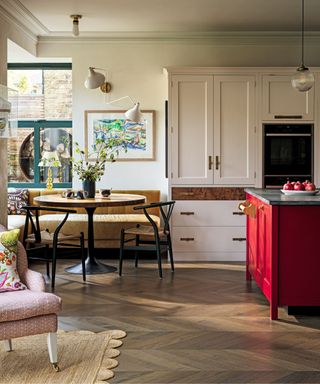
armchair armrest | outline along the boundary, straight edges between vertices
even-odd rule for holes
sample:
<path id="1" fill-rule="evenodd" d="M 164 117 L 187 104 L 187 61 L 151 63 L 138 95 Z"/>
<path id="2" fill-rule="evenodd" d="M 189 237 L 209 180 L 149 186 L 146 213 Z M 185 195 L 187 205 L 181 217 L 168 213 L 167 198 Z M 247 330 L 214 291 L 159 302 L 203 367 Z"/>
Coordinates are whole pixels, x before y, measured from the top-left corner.
<path id="1" fill-rule="evenodd" d="M 21 277 L 20 275 L 21 280 L 31 291 L 35 291 L 39 292 L 41 291 L 45 291 L 45 282 L 43 277 L 41 273 L 28 269 L 27 270 L 26 269 Z"/>

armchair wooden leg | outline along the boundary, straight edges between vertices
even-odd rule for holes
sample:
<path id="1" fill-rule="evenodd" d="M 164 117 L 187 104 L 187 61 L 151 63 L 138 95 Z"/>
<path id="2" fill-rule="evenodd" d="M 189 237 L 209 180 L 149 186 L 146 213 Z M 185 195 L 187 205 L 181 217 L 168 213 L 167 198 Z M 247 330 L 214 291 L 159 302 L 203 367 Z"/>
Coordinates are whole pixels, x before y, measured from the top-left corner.
<path id="1" fill-rule="evenodd" d="M 8 352 L 12 351 L 12 340 L 10 339 L 8 340 L 4 340 L 4 348 L 6 352 Z"/>
<path id="2" fill-rule="evenodd" d="M 80 234 L 80 241 L 81 251 L 82 269 L 83 281 L 86 281 L 86 271 L 85 262 L 86 258 L 84 244 L 84 234 L 82 231 Z"/>
<path id="3" fill-rule="evenodd" d="M 59 367 L 57 361 L 57 334 L 55 333 L 48 333 L 47 342 L 49 357 L 51 363 L 55 371 L 59 372 Z"/>
<path id="4" fill-rule="evenodd" d="M 124 229 L 121 230 L 120 246 L 119 263 L 119 276 L 123 275 L 122 274 L 123 255 L 124 251 L 124 237 L 125 239 Z"/>

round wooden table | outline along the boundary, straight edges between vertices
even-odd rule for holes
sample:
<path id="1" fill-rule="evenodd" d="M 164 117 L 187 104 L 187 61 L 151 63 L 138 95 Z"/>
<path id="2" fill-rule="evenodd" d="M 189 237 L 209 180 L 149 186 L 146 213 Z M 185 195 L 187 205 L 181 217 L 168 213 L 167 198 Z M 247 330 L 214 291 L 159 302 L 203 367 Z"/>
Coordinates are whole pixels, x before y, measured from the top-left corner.
<path id="1" fill-rule="evenodd" d="M 145 201 L 145 196 L 130 194 L 118 194 L 114 193 L 107 197 L 101 197 L 98 195 L 92 199 L 70 199 L 62 197 L 60 194 L 46 195 L 35 197 L 34 200 L 39 206 L 45 206 L 71 208 L 83 208 L 86 210 L 88 217 L 88 243 L 86 263 L 86 274 L 96 274 L 107 273 L 116 271 L 115 267 L 104 264 L 97 260 L 94 255 L 94 226 L 93 224 L 94 212 L 97 207 L 121 206 L 130 205 L 143 204 Z M 80 274 L 82 273 L 82 268 L 81 263 L 74 266 L 67 268 L 66 271 L 71 273 Z"/>

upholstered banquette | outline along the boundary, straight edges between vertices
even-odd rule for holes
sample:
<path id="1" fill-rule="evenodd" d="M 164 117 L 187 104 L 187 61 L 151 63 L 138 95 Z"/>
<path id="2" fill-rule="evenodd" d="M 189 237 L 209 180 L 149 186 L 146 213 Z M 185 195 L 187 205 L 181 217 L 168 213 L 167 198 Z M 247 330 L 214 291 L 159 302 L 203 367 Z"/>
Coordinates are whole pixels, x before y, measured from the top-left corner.
<path id="1" fill-rule="evenodd" d="M 100 248 L 119 248 L 121 228 L 131 228 L 138 224 L 149 224 L 144 214 L 137 213 L 133 208 L 135 206 L 122 206 L 118 207 L 100 207 L 96 209 L 94 216 L 94 225 L 95 247 Z M 67 221 L 64 225 L 62 231 L 65 234 L 72 234 L 76 231 L 77 233 L 84 232 L 85 240 L 87 240 L 87 215 L 84 209 L 79 208 L 76 214 L 70 214 Z M 49 214 L 44 210 L 41 215 L 40 220 L 41 229 L 48 229 L 51 233 L 63 219 L 64 215 L 56 214 Z M 160 190 L 119 190 L 112 193 L 121 193 L 136 194 L 145 196 L 148 204 L 160 201 Z M 23 229 L 25 222 L 25 215 L 16 215 L 8 214 L 8 229 L 18 228 Z M 38 196 L 42 195 L 51 194 L 62 193 L 64 190 L 54 190 L 50 191 L 37 189 L 29 189 L 29 199 L 28 204 L 34 204 L 33 199 Z M 160 213 L 158 208 L 152 209 L 152 218 L 160 225 Z"/>

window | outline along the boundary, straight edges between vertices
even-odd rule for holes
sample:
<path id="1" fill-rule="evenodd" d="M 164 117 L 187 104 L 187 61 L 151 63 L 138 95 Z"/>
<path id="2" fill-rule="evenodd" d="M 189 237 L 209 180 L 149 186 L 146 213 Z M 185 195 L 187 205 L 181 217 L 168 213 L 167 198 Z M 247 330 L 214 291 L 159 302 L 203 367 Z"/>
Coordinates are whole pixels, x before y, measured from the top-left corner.
<path id="1" fill-rule="evenodd" d="M 16 187 L 45 187 L 47 176 L 47 168 L 37 166 L 45 152 L 56 152 L 62 165 L 57 168 L 52 168 L 54 187 L 70 187 L 72 182 L 70 159 L 72 154 L 72 72 L 70 63 L 48 64 L 8 64 L 8 86 L 19 91 L 19 109 L 18 136 L 8 140 L 8 176 L 9 186 Z"/>

